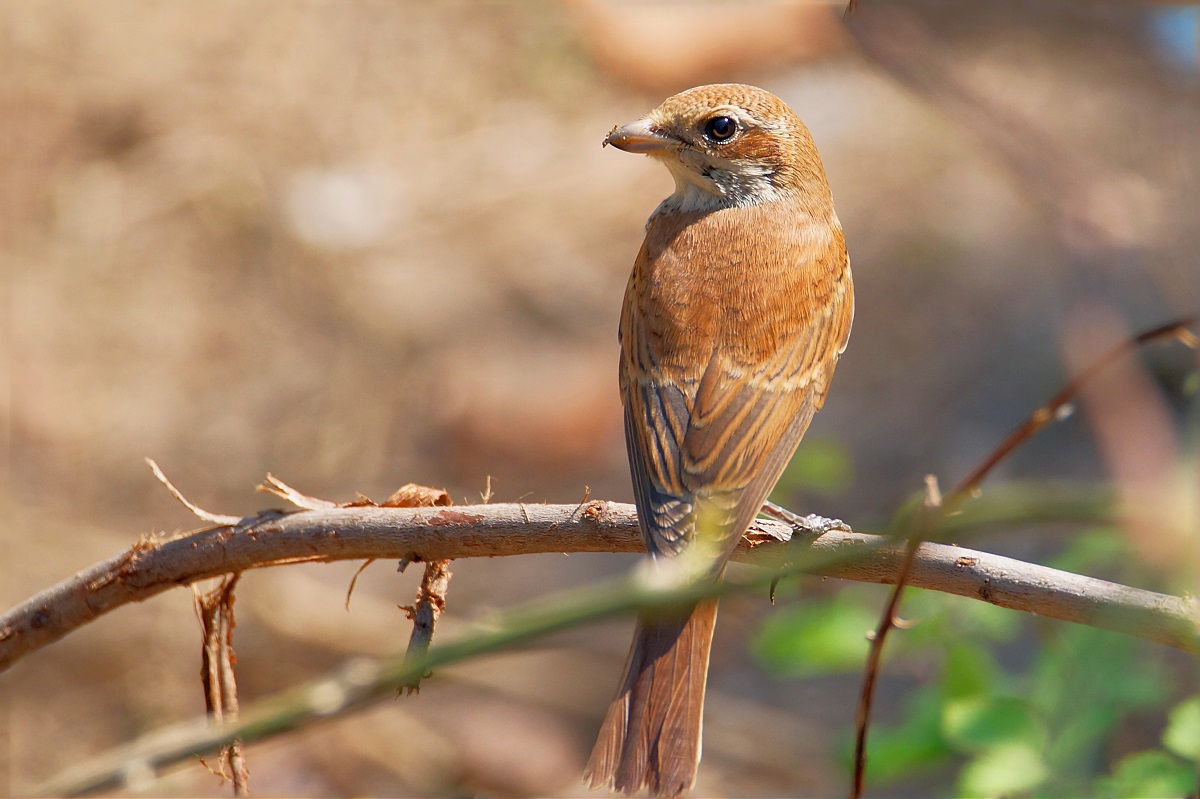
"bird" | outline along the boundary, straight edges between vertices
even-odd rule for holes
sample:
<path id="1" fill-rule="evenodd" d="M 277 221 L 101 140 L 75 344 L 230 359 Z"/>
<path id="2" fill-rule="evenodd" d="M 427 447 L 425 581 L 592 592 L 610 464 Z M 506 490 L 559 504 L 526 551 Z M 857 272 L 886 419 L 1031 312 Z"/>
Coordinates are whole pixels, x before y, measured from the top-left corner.
<path id="1" fill-rule="evenodd" d="M 625 292 L 619 328 L 619 383 L 624 409 L 625 435 L 640 529 L 653 564 L 691 562 L 696 580 L 720 581 L 738 541 L 761 509 L 827 394 L 836 364 L 846 347 L 854 315 L 853 281 L 843 232 L 819 154 L 808 128 L 782 100 L 763 89 L 739 83 L 695 87 L 670 97 L 642 119 L 613 129 L 602 144 L 656 159 L 671 172 L 676 188 L 652 213 Z M 610 703 L 584 774 L 592 789 L 604 787 L 628 794 L 645 788 L 655 796 L 678 796 L 693 787 L 700 757 L 703 703 L 718 600 L 706 599 L 681 609 L 639 612 L 633 642 L 616 698 Z M 807 530 L 844 526 L 838 520 L 796 516 Z"/>

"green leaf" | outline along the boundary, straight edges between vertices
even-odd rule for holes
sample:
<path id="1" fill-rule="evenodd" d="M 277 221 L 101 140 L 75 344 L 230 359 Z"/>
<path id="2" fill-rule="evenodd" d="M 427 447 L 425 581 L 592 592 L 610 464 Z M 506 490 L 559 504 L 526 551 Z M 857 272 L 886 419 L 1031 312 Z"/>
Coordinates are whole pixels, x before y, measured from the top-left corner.
<path id="1" fill-rule="evenodd" d="M 1191 397 L 1200 394 L 1200 372 L 1192 372 L 1185 377 L 1181 389 L 1181 395 Z"/>
<path id="2" fill-rule="evenodd" d="M 905 655 L 924 656 L 929 660 L 956 642 L 965 642 L 973 646 L 983 646 L 992 641 L 1010 640 L 1019 631 L 1023 614 L 977 601 L 929 590 L 907 587 L 900 608 L 899 616 L 906 622 L 903 629 L 895 631 L 888 642 L 889 649 L 895 647 Z M 875 598 L 873 607 L 878 614 L 882 602 Z"/>
<path id="3" fill-rule="evenodd" d="M 1129 548 L 1126 537 L 1112 530 L 1103 529 L 1076 535 L 1064 551 L 1049 560 L 1047 564 L 1055 568 L 1082 574 L 1093 574 L 1113 565 L 1128 561 Z"/>
<path id="4" fill-rule="evenodd" d="M 1020 613 L 984 602 L 970 600 L 964 597 L 944 597 L 944 601 L 948 601 L 954 613 L 957 628 L 964 635 L 969 635 L 984 640 L 1011 641 L 1019 631 L 1021 623 L 1025 617 Z"/>
<path id="5" fill-rule="evenodd" d="M 1005 744 L 988 750 L 971 761 L 960 772 L 958 786 L 960 793 L 965 796 L 1004 796 L 1033 790 L 1046 779 L 1048 771 L 1037 748 L 1026 744 Z"/>
<path id="6" fill-rule="evenodd" d="M 1046 740 L 1042 755 L 1052 774 L 1044 790 L 1059 795 L 1082 795 L 1094 778 L 1096 764 L 1102 761 L 1104 750 L 1117 725 L 1133 711 L 1160 707 L 1167 700 L 1170 681 L 1164 673 L 1162 658 L 1143 645 L 1125 636 L 1080 626 L 1056 626 L 1044 628 L 1051 634 L 1039 656 L 1027 694 L 1035 717 L 1046 727 Z"/>
<path id="7" fill-rule="evenodd" d="M 1168 725 L 1163 737 L 1164 746 L 1171 752 L 1194 761 L 1200 760 L 1200 696 L 1194 696 L 1177 705 L 1170 713 Z"/>
<path id="8" fill-rule="evenodd" d="M 866 635 L 876 624 L 878 611 L 863 606 L 851 596 L 839 595 L 831 599 L 817 602 L 807 601 L 790 610 L 778 613 L 768 618 L 752 645 L 754 653 L 770 668 L 785 675 L 796 676 L 861 670 L 870 647 Z"/>
<path id="9" fill-rule="evenodd" d="M 1082 703 L 1073 716 L 1059 716 L 1051 726 L 1051 731 L 1045 753 L 1047 760 L 1063 773 L 1058 776 L 1086 777 L 1090 768 L 1087 764 L 1093 761 L 1105 737 L 1114 726 L 1118 718 L 1117 713 L 1109 703 L 1090 704 Z"/>
<path id="10" fill-rule="evenodd" d="M 905 720 L 899 725 L 890 727 L 873 723 L 868 732 L 868 753 L 867 778 L 872 786 L 878 786 L 929 768 L 946 759 L 951 753 L 940 733 L 940 698 L 936 689 L 930 687 L 922 689 L 907 703 Z"/>
<path id="11" fill-rule="evenodd" d="M 1145 797 L 1179 797 L 1195 795 L 1197 788 L 1196 768 L 1194 764 L 1184 762 L 1160 750 L 1150 750 L 1128 755 L 1119 762 L 1113 776 L 1097 781 L 1095 795 L 1123 799 L 1141 799 Z"/>
<path id="12" fill-rule="evenodd" d="M 951 745 L 966 752 L 983 752 L 992 749 L 1022 745 L 1033 751 L 1040 751 L 1044 738 L 1043 731 L 1031 716 L 1027 701 L 1011 697 L 981 697 L 977 696 L 947 701 L 942 710 L 942 733 Z"/>
<path id="13" fill-rule="evenodd" d="M 1168 683 L 1160 660 L 1146 657 L 1144 648 L 1131 638 L 1107 631 L 1075 625 L 1056 627 L 1054 638 L 1047 643 L 1035 670 L 1035 685 L 1031 696 L 1035 704 L 1049 718 L 1069 719 L 1077 716 L 1081 707 L 1106 707 L 1110 713 L 1157 706 L 1166 699 Z"/>
<path id="14" fill-rule="evenodd" d="M 999 681 L 998 668 L 989 652 L 981 646 L 962 642 L 956 642 L 949 645 L 943 671 L 942 684 L 945 695 L 950 698 L 961 698 L 972 697 L 989 692 Z"/>
<path id="15" fill-rule="evenodd" d="M 777 501 L 784 500 L 798 492 L 809 492 L 827 496 L 834 496 L 844 491 L 853 479 L 853 468 L 849 454 L 843 446 L 833 440 L 816 438 L 806 438 L 795 454 L 771 495 Z"/>

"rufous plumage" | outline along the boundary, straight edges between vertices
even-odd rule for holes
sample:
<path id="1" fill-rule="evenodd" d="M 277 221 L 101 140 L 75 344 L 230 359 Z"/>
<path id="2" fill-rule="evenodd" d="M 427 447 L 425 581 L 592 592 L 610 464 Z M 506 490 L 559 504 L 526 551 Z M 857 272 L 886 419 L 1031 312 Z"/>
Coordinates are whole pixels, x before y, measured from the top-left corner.
<path id="1" fill-rule="evenodd" d="M 695 88 L 671 97 L 642 120 L 612 130 L 603 143 L 660 160 L 674 176 L 675 190 L 652 214 L 626 290 L 620 325 L 620 388 L 624 404 L 627 445 L 641 530 L 652 559 L 689 557 L 700 562 L 700 579 L 720 580 L 733 549 L 763 505 L 826 396 L 836 364 L 847 343 L 853 316 L 853 287 L 844 238 L 820 158 L 809 131 L 787 105 L 768 92 L 747 85 L 723 84 Z M 702 709 L 717 606 L 715 598 L 680 611 L 640 614 L 625 676 L 604 720 L 586 771 L 591 784 L 630 793 L 646 787 L 655 795 L 677 796 L 692 786 L 700 756 Z"/>

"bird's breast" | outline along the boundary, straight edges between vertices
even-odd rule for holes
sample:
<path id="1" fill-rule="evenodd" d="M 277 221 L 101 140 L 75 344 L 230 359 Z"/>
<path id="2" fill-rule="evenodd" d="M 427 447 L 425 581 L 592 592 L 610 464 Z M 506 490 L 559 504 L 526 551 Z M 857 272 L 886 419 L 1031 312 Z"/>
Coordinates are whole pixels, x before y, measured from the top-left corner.
<path id="1" fill-rule="evenodd" d="M 707 213 L 662 213 L 653 218 L 628 286 L 623 329 L 628 330 L 663 374 L 682 380 L 696 379 L 716 350 L 732 364 L 754 365 L 767 360 L 810 328 L 815 314 L 824 313 L 835 281 L 845 267 L 845 248 L 837 218 L 818 219 L 786 203 L 772 203 L 746 208 L 733 208 Z"/>

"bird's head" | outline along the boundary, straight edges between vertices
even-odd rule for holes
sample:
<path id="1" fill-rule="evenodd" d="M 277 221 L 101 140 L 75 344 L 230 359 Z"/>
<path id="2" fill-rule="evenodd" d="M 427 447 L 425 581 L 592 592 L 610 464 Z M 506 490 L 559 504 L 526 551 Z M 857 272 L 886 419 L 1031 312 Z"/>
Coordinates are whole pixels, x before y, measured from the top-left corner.
<path id="1" fill-rule="evenodd" d="M 670 97 L 643 119 L 611 130 L 603 143 L 625 151 L 650 155 L 664 162 L 676 180 L 676 192 L 667 202 L 679 210 L 706 210 L 753 205 L 801 195 L 820 202 L 830 197 L 824 171 L 809 131 L 791 109 L 771 93 L 755 87 L 738 84 L 718 84 L 694 88 Z"/>

